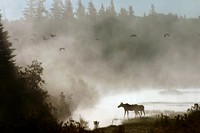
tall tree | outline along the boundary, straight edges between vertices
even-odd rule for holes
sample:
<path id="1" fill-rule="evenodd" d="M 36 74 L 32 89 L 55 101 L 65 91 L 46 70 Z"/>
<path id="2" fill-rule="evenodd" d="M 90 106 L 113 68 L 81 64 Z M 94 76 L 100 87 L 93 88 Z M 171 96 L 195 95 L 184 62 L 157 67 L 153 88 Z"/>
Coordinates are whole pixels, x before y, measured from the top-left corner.
<path id="1" fill-rule="evenodd" d="M 130 17 L 134 16 L 134 14 L 133 7 L 131 6 L 129 6 L 128 14 Z"/>
<path id="2" fill-rule="evenodd" d="M 24 18 L 27 20 L 34 20 L 36 13 L 36 0 L 26 0 L 26 6 L 23 12 Z"/>
<path id="3" fill-rule="evenodd" d="M 50 10 L 51 10 L 51 17 L 52 19 L 57 20 L 59 21 L 62 17 L 63 11 L 63 5 L 62 0 L 53 0 L 52 7 Z"/>
<path id="4" fill-rule="evenodd" d="M 0 16 L 0 22 L 1 24 L 2 17 L 1 13 Z M 0 9 L 0 11 L 1 11 L 1 10 Z"/>
<path id="5" fill-rule="evenodd" d="M 28 131 L 37 132 L 49 132 L 46 130 L 50 130 L 50 127 L 53 131 L 52 123 L 56 124 L 54 118 L 51 114 L 50 106 L 46 103 L 45 98 L 47 96 L 47 92 L 41 89 L 41 85 L 44 81 L 40 78 L 43 70 L 38 62 L 33 62 L 33 64 L 27 67 L 24 72 L 18 72 L 18 68 L 15 64 L 13 52 L 12 45 L 8 40 L 8 32 L 3 30 L 3 26 L 0 22 L 0 119 L 1 123 L 0 126 L 0 130 L 6 132 L 14 132 L 18 129 L 21 131 L 28 129 L 27 133 Z"/>
<path id="6" fill-rule="evenodd" d="M 3 26 L 0 22 L 0 79 L 3 79 L 12 78 L 13 74 L 14 74 L 16 69 L 15 65 L 14 60 L 15 55 L 12 54 L 14 49 L 10 48 L 12 47 L 12 45 L 8 40 L 8 33 L 5 31 L 3 31 Z"/>
<path id="7" fill-rule="evenodd" d="M 106 14 L 105 9 L 103 4 L 102 2 L 101 7 L 98 13 L 98 14 L 100 18 L 104 16 L 105 16 L 105 12 Z"/>
<path id="8" fill-rule="evenodd" d="M 85 17 L 85 8 L 82 3 L 81 0 L 79 0 L 78 3 L 78 8 L 76 12 L 76 15 L 78 19 L 81 19 Z"/>
<path id="9" fill-rule="evenodd" d="M 11 48 L 13 44 L 8 41 L 8 32 L 3 30 L 3 26 L 0 22 L 0 102 L 0 117 L 1 121 L 6 122 L 4 121 L 10 120 L 17 117 L 16 114 L 21 111 L 20 110 L 21 101 L 19 101 L 20 97 L 19 92 L 20 94 L 20 90 L 17 90 L 17 82 L 16 82 L 18 77 L 17 72 L 17 67 L 15 66 L 14 59 L 13 50 L 15 50 Z"/>
<path id="10" fill-rule="evenodd" d="M 72 4 L 70 0 L 65 0 L 63 11 L 63 18 L 69 20 L 73 19 L 74 17 L 73 9 Z"/>
<path id="11" fill-rule="evenodd" d="M 120 11 L 119 16 L 126 17 L 124 16 L 128 16 L 128 12 L 125 8 L 121 8 Z"/>
<path id="12" fill-rule="evenodd" d="M 156 15 L 155 5 L 153 4 L 151 4 L 151 8 L 149 14 L 152 15 Z"/>
<path id="13" fill-rule="evenodd" d="M 112 16 L 116 16 L 116 13 L 114 4 L 113 0 L 111 0 L 110 4 L 107 10 L 108 14 Z"/>
<path id="14" fill-rule="evenodd" d="M 96 20 L 97 15 L 97 11 L 92 1 L 90 0 L 90 2 L 88 4 L 88 14 L 90 19 L 92 20 Z"/>
<path id="15" fill-rule="evenodd" d="M 36 20 L 42 20 L 48 17 L 48 12 L 45 7 L 44 5 L 45 1 L 46 0 L 37 0 L 36 5 Z"/>
<path id="16" fill-rule="evenodd" d="M 66 102 L 68 101 L 66 100 L 70 100 L 70 98 L 66 99 L 66 97 L 62 91 L 59 96 L 59 102 L 57 108 L 56 106 L 57 112 L 57 116 L 59 120 L 65 120 L 71 115 L 70 104 L 71 101 Z"/>

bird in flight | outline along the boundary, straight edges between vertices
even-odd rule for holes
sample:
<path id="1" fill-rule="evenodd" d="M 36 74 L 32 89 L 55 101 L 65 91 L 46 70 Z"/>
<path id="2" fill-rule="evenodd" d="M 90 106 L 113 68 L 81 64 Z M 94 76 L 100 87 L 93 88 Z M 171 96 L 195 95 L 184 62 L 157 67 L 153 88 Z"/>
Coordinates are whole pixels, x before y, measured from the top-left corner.
<path id="1" fill-rule="evenodd" d="M 55 37 L 57 35 L 53 34 L 50 34 L 51 37 Z"/>
<path id="2" fill-rule="evenodd" d="M 15 38 L 14 37 L 14 41 L 20 42 L 19 41 L 19 39 Z"/>
<path id="3" fill-rule="evenodd" d="M 35 40 L 33 39 L 29 39 L 33 42 L 35 42 Z"/>
<path id="4" fill-rule="evenodd" d="M 166 37 L 171 35 L 167 33 L 163 36 Z"/>
<path id="5" fill-rule="evenodd" d="M 47 40 L 48 39 L 44 36 L 43 35 L 43 40 Z"/>
<path id="6" fill-rule="evenodd" d="M 94 39 L 97 40 L 101 40 L 98 38 Z"/>
<path id="7" fill-rule="evenodd" d="M 134 34 L 129 37 L 136 37 L 138 36 Z"/>
<path id="8" fill-rule="evenodd" d="M 65 48 L 61 48 L 58 50 L 62 51 L 60 50 L 65 50 Z"/>

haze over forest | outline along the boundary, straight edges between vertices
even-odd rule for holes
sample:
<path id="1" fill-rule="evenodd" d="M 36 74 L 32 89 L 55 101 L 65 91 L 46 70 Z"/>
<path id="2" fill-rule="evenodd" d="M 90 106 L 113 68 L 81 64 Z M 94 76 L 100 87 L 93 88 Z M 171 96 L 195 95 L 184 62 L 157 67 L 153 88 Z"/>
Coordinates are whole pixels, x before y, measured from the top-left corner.
<path id="1" fill-rule="evenodd" d="M 58 96 L 62 92 L 72 98 L 74 110 L 78 107 L 93 107 L 103 95 L 116 94 L 122 92 L 137 91 L 143 89 L 181 89 L 200 88 L 200 78 L 200 51 L 200 18 L 188 18 L 170 13 L 169 14 L 157 13 L 156 8 L 152 3 L 148 12 L 142 16 L 135 16 L 134 9 L 131 5 L 128 9 L 122 7 L 119 13 L 115 11 L 115 3 L 111 0 L 110 4 L 107 8 L 102 4 L 100 11 L 96 9 L 92 1 L 89 2 L 88 7 L 84 7 L 81 0 L 78 1 L 78 9 L 74 11 L 70 0 L 63 1 L 59 0 L 54 0 L 50 9 L 45 8 L 44 1 L 38 0 L 35 4 L 33 0 L 28 0 L 25 8 L 23 12 L 24 18 L 13 21 L 9 21 L 1 20 L 10 37 L 8 38 L 12 43 L 15 49 L 14 53 L 16 54 L 15 61 L 18 66 L 25 66 L 29 64 L 34 60 L 40 61 L 44 69 L 44 73 L 42 77 L 45 81 L 44 88 L 52 95 Z"/>

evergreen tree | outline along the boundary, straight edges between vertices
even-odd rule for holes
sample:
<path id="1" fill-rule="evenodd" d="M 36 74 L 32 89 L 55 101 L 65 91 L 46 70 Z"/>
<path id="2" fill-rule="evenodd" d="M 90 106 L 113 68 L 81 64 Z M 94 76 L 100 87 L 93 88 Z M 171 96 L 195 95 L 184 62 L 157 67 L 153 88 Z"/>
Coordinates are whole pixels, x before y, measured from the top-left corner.
<path id="1" fill-rule="evenodd" d="M 105 10 L 103 3 L 102 3 L 101 7 L 98 13 L 98 14 L 100 18 L 106 15 L 104 14 L 106 13 Z"/>
<path id="2" fill-rule="evenodd" d="M 0 124 L 0 132 L 16 132 L 20 131 L 29 132 L 31 129 L 31 132 L 46 132 L 53 131 L 54 126 L 56 126 L 55 120 L 51 113 L 51 107 L 46 103 L 45 99 L 47 96 L 47 92 L 42 90 L 41 86 L 44 81 L 41 78 L 41 76 L 43 69 L 38 62 L 34 61 L 33 64 L 24 69 L 26 70 L 18 72 L 18 68 L 15 64 L 13 52 L 14 49 L 11 48 L 12 44 L 8 40 L 8 33 L 5 31 L 3 31 L 3 27 L 0 23 Z"/>
<path id="3" fill-rule="evenodd" d="M 57 116 L 59 120 L 65 120 L 71 115 L 70 106 L 71 105 L 69 105 L 71 101 L 69 101 L 67 104 L 66 100 L 66 97 L 63 92 L 61 92 L 59 98 L 59 103 L 57 109 Z M 70 100 L 69 97 L 67 100 Z"/>
<path id="4" fill-rule="evenodd" d="M 78 8 L 76 12 L 76 15 L 78 19 L 81 19 L 85 17 L 85 8 L 82 3 L 81 0 L 79 0 L 78 3 Z"/>
<path id="5" fill-rule="evenodd" d="M 130 6 L 129 7 L 128 15 L 131 17 L 135 15 L 134 14 L 133 8 L 134 7 Z"/>
<path id="6" fill-rule="evenodd" d="M 0 24 L 2 20 L 2 18 L 1 13 L 0 15 Z M 0 11 L 1 11 L 1 10 L 0 9 Z"/>
<path id="7" fill-rule="evenodd" d="M 8 41 L 8 33 L 5 31 L 3 31 L 3 26 L 0 22 L 0 79 L 9 79 L 11 78 L 12 80 L 13 74 L 15 74 L 16 69 L 13 57 L 14 57 L 16 56 L 12 54 L 14 49 L 11 48 L 12 44 Z"/>
<path id="8" fill-rule="evenodd" d="M 152 15 L 156 15 L 155 5 L 153 4 L 151 4 L 151 8 L 149 14 Z"/>
<path id="9" fill-rule="evenodd" d="M 62 0 L 53 0 L 52 7 L 50 10 L 51 10 L 51 18 L 58 21 L 62 18 L 63 10 L 63 5 Z"/>
<path id="10" fill-rule="evenodd" d="M 92 1 L 90 0 L 88 7 L 88 11 L 89 17 L 91 20 L 96 20 L 97 15 L 97 11 Z"/>
<path id="11" fill-rule="evenodd" d="M 0 22 L 0 120 L 4 122 L 8 120 L 10 120 L 17 117 L 16 114 L 21 111 L 20 110 L 21 101 L 19 101 L 20 97 L 19 95 L 20 91 L 20 90 L 15 89 L 17 88 L 17 82 L 16 82 L 18 77 L 17 74 L 17 67 L 16 67 L 14 62 L 15 62 L 13 58 L 14 58 L 13 52 L 12 45 L 8 40 L 8 34 L 7 32 L 3 30 L 3 26 Z"/>
<path id="12" fill-rule="evenodd" d="M 36 13 L 36 0 L 26 0 L 26 7 L 23 12 L 24 18 L 27 20 L 32 20 L 30 21 L 34 20 Z"/>
<path id="13" fill-rule="evenodd" d="M 66 19 L 70 20 L 74 18 L 74 16 L 72 4 L 70 0 L 65 0 L 65 2 L 63 12 L 63 18 Z"/>
<path id="14" fill-rule="evenodd" d="M 45 1 L 46 0 L 37 0 L 36 5 L 36 20 L 42 20 L 48 17 L 48 12 L 45 7 L 44 5 Z"/>
<path id="15" fill-rule="evenodd" d="M 121 8 L 120 11 L 119 16 L 126 17 L 124 16 L 128 16 L 128 12 L 125 8 Z"/>
<path id="16" fill-rule="evenodd" d="M 116 13 L 114 4 L 113 0 L 111 0 L 109 8 L 107 9 L 107 13 L 112 16 L 116 16 Z"/>

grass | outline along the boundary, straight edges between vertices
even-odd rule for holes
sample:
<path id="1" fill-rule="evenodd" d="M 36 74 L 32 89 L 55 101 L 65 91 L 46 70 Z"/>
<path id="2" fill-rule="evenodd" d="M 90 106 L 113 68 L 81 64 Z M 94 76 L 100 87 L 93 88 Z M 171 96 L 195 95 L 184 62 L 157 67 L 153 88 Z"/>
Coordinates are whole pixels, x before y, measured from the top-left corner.
<path id="1" fill-rule="evenodd" d="M 122 125 L 116 126 L 111 126 L 103 128 L 99 128 L 97 133 L 200 133 L 200 110 L 196 110 L 196 111 L 189 112 L 184 114 L 178 114 L 174 117 L 170 117 L 166 116 L 162 117 L 150 116 L 152 117 L 146 117 L 136 118 L 125 120 L 122 123 Z"/>
<path id="2" fill-rule="evenodd" d="M 155 123 L 157 119 L 156 117 L 142 117 L 140 118 L 136 118 L 125 120 L 121 123 L 123 124 L 118 126 L 112 125 L 104 128 L 100 128 L 98 129 L 99 131 L 97 132 L 104 133 L 148 133 L 153 125 L 153 123 Z"/>

